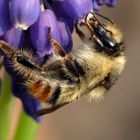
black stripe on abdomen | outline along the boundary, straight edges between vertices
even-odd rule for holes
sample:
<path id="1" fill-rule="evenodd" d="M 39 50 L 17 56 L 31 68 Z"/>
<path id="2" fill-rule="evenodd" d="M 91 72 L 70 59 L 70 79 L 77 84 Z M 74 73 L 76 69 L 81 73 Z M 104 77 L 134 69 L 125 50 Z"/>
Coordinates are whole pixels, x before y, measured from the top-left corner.
<path id="1" fill-rule="evenodd" d="M 61 92 L 61 88 L 58 86 L 57 86 L 54 92 L 53 92 L 51 97 L 48 102 L 54 105 L 59 97 Z"/>
<path id="2" fill-rule="evenodd" d="M 70 73 L 77 77 L 82 76 L 85 74 L 85 73 L 81 65 L 75 60 L 70 60 L 72 61 L 67 61 L 66 64 L 66 66 L 69 71 L 70 72 L 72 72 Z"/>

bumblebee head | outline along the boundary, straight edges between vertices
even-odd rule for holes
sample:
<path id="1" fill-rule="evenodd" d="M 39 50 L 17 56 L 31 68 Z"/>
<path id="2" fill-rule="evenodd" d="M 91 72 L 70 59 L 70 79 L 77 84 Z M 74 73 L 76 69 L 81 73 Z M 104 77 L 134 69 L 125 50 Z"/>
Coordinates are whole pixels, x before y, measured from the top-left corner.
<path id="1" fill-rule="evenodd" d="M 109 55 L 111 55 L 116 56 L 122 52 L 123 48 L 123 40 L 121 31 L 117 28 L 111 20 L 106 17 L 103 16 L 99 14 L 99 16 L 101 16 L 110 22 L 107 24 L 108 23 L 103 23 L 98 20 L 94 14 L 93 15 L 88 21 L 88 24 L 90 28 L 91 29 L 95 44 L 96 44 L 95 47 L 97 50 L 98 51 L 102 51 L 108 54 Z"/>

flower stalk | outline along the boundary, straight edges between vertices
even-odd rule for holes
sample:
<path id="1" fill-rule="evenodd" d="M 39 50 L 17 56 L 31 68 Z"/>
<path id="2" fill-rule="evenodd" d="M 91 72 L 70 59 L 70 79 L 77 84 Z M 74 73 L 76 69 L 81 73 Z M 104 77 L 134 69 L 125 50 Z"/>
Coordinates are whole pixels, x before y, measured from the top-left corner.
<path id="1" fill-rule="evenodd" d="M 36 134 L 38 133 L 36 133 L 38 129 L 39 124 L 32 118 L 25 113 L 24 110 L 22 110 L 20 116 L 17 128 L 16 129 L 15 137 L 14 140 L 35 140 Z"/>
<path id="2" fill-rule="evenodd" d="M 14 98 L 11 93 L 11 80 L 8 74 L 5 74 L 4 79 L 2 83 L 2 87 L 0 95 L 0 112 L 1 110 L 0 117 L 0 140 L 6 140 L 8 139 L 9 129 L 10 127 L 9 126 L 11 118 L 12 108 L 14 104 L 13 105 L 14 101 Z"/>

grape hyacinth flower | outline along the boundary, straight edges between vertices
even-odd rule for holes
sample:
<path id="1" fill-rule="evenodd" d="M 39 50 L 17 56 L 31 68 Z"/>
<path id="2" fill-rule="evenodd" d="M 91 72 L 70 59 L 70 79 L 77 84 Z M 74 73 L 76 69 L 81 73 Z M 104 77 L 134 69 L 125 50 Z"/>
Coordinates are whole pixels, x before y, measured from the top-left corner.
<path id="1" fill-rule="evenodd" d="M 24 30 L 25 30 L 34 23 L 35 23 L 35 22 L 39 16 L 40 12 L 40 0 L 26 0 L 22 1 L 22 2 L 21 4 L 21 0 L 13 0 L 11 1 L 10 10 L 10 16 L 12 23 L 15 27 L 20 28 Z"/>
<path id="2" fill-rule="evenodd" d="M 9 10 L 8 5 L 8 1 L 2 0 L 0 2 L 0 18 L 1 16 L 0 25 L 0 36 L 2 36 L 6 30 L 7 32 L 8 28 L 9 30 L 11 26 L 10 23 Z"/>
<path id="3" fill-rule="evenodd" d="M 116 5 L 117 0 L 22 0 L 24 1 L 18 0 L 10 0 L 12 1 L 4 0 L 0 0 L 0 16 L 2 20 L 0 20 L 0 38 L 7 42 L 13 46 L 22 49 L 27 48 L 32 51 L 32 52 L 36 57 L 39 61 L 45 59 L 45 57 L 53 52 L 53 47 L 52 47 L 48 38 L 48 27 L 52 28 L 51 29 L 51 34 L 53 38 L 61 44 L 65 51 L 69 53 L 71 51 L 73 42 L 72 41 L 72 34 L 75 22 L 79 19 L 83 19 L 85 15 L 91 11 L 98 10 L 100 9 L 102 5 L 112 6 Z M 27 93 L 27 92 L 20 84 L 22 79 L 19 79 L 15 74 L 10 66 L 9 67 L 7 61 L 6 57 L 4 63 L 7 70 L 11 75 L 12 79 L 12 91 L 15 96 L 21 99 L 23 103 L 24 108 L 27 113 L 34 118 L 37 119 L 34 115 L 34 112 L 39 108 L 39 102 Z"/>

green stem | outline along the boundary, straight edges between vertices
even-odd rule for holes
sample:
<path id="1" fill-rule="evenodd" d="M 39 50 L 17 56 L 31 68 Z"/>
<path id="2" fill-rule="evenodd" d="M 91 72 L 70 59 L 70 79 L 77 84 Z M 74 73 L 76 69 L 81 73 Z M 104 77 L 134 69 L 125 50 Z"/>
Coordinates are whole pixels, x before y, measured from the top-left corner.
<path id="1" fill-rule="evenodd" d="M 4 79 L 2 83 L 2 87 L 0 95 L 0 140 L 7 140 L 8 138 L 8 136 L 10 125 L 11 116 L 13 104 L 13 100 L 14 100 L 11 93 L 11 84 L 10 80 L 11 81 L 10 77 L 6 74 L 5 73 Z"/>
<path id="2" fill-rule="evenodd" d="M 16 130 L 16 134 L 14 140 L 35 140 L 37 130 L 38 126 L 37 122 L 35 121 L 22 110 L 20 116 L 19 122 Z"/>

